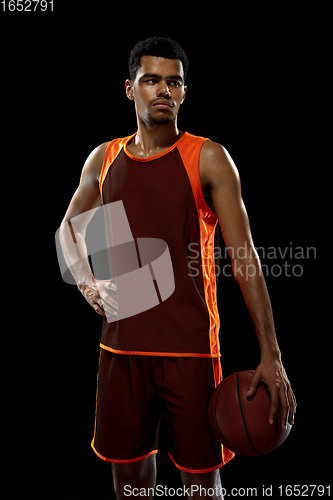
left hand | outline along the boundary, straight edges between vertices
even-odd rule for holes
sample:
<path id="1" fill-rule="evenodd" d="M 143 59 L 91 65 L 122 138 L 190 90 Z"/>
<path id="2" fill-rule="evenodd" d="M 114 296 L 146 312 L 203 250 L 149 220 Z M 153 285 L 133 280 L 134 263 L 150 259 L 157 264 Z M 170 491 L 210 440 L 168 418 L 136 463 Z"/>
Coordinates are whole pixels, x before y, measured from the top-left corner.
<path id="1" fill-rule="evenodd" d="M 287 420 L 292 426 L 294 423 L 294 414 L 296 411 L 296 400 L 289 381 L 282 363 L 281 359 L 268 358 L 264 358 L 256 370 L 249 385 L 247 396 L 252 396 L 256 391 L 258 384 L 261 382 L 265 383 L 270 394 L 271 402 L 269 417 L 269 423 L 274 424 L 279 402 L 280 401 L 282 408 L 281 428 L 286 429 Z"/>

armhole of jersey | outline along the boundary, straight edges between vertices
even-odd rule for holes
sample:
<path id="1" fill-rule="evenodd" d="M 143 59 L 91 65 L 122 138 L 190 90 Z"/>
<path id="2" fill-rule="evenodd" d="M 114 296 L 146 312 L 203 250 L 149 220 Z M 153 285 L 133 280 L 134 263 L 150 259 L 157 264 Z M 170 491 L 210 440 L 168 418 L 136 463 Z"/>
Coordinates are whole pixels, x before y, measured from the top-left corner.
<path id="1" fill-rule="evenodd" d="M 196 204 L 200 211 L 216 218 L 216 213 L 210 208 L 205 199 L 202 190 L 199 172 L 199 164 L 202 145 L 211 139 L 193 136 L 191 134 L 187 134 L 190 140 L 184 141 L 178 145 L 178 149 L 181 155 L 185 167 L 187 171 L 192 186 L 192 190 L 195 197 Z"/>
<path id="2" fill-rule="evenodd" d="M 110 167 L 124 146 L 135 134 L 124 138 L 112 140 L 108 145 L 105 152 L 103 163 L 100 175 L 99 183 L 99 187 L 100 193 L 102 200 L 102 204 L 104 204 L 102 191 L 104 182 Z"/>

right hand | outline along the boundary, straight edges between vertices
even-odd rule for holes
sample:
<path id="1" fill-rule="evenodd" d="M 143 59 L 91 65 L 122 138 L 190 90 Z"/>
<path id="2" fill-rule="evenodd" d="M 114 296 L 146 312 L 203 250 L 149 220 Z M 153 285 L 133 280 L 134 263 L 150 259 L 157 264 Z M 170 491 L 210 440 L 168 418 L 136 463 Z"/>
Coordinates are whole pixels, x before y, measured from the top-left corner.
<path id="1" fill-rule="evenodd" d="M 118 304 L 117 301 L 117 289 L 116 284 L 109 280 L 95 280 L 95 283 L 92 285 L 78 285 L 78 288 L 89 304 L 93 307 L 96 312 L 104 317 L 111 316 L 117 317 Z"/>

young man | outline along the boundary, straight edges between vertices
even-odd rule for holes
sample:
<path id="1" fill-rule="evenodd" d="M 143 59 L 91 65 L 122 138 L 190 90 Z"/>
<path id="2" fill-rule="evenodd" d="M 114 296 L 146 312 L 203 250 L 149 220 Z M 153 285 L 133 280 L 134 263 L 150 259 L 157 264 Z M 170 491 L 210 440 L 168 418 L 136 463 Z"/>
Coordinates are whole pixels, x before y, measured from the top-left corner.
<path id="1" fill-rule="evenodd" d="M 156 480 L 156 456 L 160 415 L 164 414 L 170 439 L 170 457 L 178 468 L 185 486 L 198 485 L 216 490 L 215 498 L 220 498 L 220 478 L 218 469 L 233 457 L 233 453 L 220 445 L 212 433 L 208 419 L 208 404 L 214 388 L 222 379 L 219 348 L 219 318 L 216 302 L 216 285 L 214 273 L 214 232 L 218 222 L 232 260 L 233 271 L 253 320 L 261 350 L 261 362 L 253 377 L 248 394 L 253 395 L 259 382 L 267 384 L 271 397 L 270 422 L 274 421 L 279 400 L 283 408 L 281 425 L 292 424 L 296 402 L 282 363 L 274 328 L 271 305 L 251 236 L 247 214 L 242 200 L 239 176 L 230 156 L 221 145 L 179 130 L 177 126 L 177 114 L 186 94 L 187 57 L 180 45 L 168 39 L 150 38 L 137 44 L 132 51 L 129 62 L 130 79 L 126 80 L 126 95 L 135 105 L 138 130 L 134 135 L 102 144 L 93 151 L 84 165 L 79 187 L 73 197 L 61 226 L 60 239 L 66 261 L 70 267 L 80 291 L 98 314 L 104 316 L 97 397 L 95 433 L 92 445 L 98 456 L 112 463 L 115 490 L 118 498 L 124 498 L 132 488 L 154 488 Z M 122 201 L 134 240 L 141 238 L 157 238 L 167 243 L 173 267 L 175 288 L 170 297 L 145 312 L 113 322 L 106 318 L 117 317 L 117 280 L 99 281 L 93 278 L 86 258 L 75 264 L 74 246 L 81 256 L 86 255 L 84 234 L 91 215 L 79 217 L 80 223 L 71 224 L 71 219 L 100 206 Z M 200 251 L 199 263 L 194 274 L 189 264 L 194 247 Z"/>

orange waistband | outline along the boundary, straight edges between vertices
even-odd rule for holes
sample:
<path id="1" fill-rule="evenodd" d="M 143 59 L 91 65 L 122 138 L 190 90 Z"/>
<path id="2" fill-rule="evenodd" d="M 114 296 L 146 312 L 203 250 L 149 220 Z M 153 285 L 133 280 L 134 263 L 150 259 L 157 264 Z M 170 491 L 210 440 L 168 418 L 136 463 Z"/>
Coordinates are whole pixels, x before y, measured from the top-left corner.
<path id="1" fill-rule="evenodd" d="M 101 348 L 117 354 L 130 355 L 153 356 L 159 356 L 182 357 L 191 357 L 214 358 L 219 357 L 222 355 L 215 356 L 211 354 L 199 353 L 188 353 L 178 352 L 180 353 L 169 352 L 137 351 L 133 351 L 117 350 L 100 343 Z"/>

